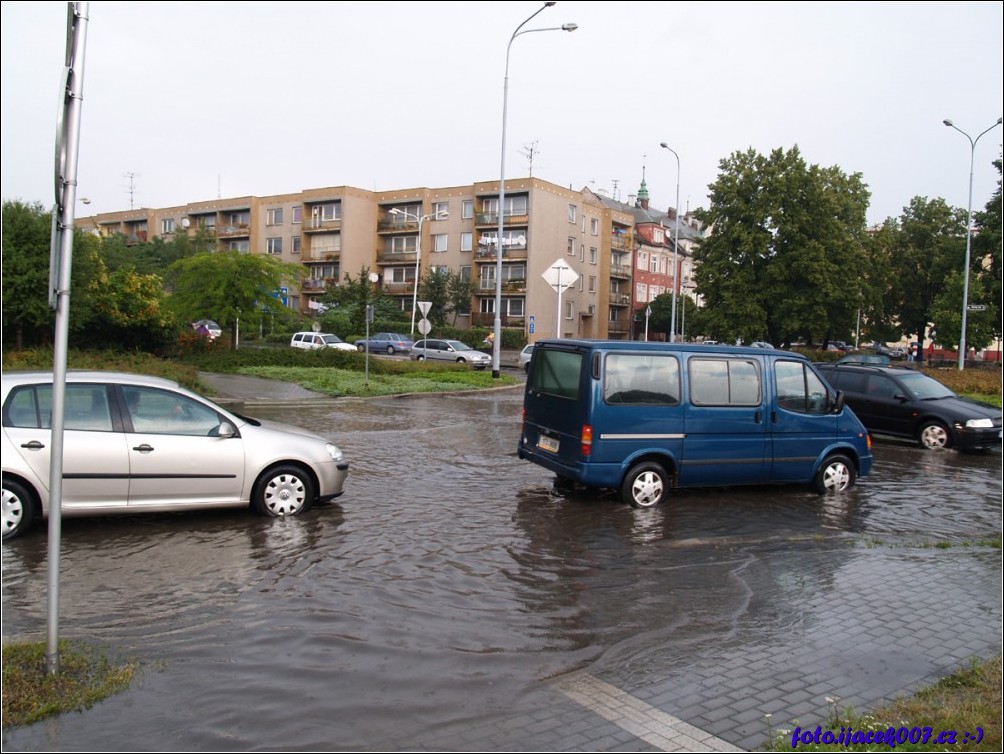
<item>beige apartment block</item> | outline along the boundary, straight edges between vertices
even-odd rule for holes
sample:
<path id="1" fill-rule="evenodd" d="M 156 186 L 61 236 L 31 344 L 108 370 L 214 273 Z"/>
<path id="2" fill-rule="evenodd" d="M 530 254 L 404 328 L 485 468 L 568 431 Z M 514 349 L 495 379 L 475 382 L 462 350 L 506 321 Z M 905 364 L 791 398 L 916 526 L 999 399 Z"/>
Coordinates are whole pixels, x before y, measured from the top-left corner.
<path id="1" fill-rule="evenodd" d="M 476 286 L 469 313 L 456 319 L 460 327 L 494 326 L 499 249 L 501 245 L 501 326 L 523 331 L 531 342 L 543 337 L 629 338 L 631 330 L 634 217 L 622 208 L 608 206 L 589 190 L 575 191 L 535 178 L 506 180 L 503 207 L 499 207 L 498 180 L 457 187 L 404 189 L 376 192 L 346 186 L 310 189 L 294 194 L 209 200 L 165 208 L 144 208 L 77 218 L 77 227 L 104 237 L 121 234 L 128 245 L 138 245 L 159 237 L 168 242 L 181 232 L 212 249 L 271 255 L 303 265 L 303 278 L 289 290 L 288 307 L 306 316 L 317 310 L 318 302 L 332 287 L 367 270 L 376 275 L 378 288 L 398 301 L 403 312 L 411 313 L 417 272 L 420 279 L 435 268 L 469 277 Z M 543 276 L 556 262 L 578 277 L 559 294 Z M 500 245 L 498 237 L 500 209 L 503 229 Z"/>

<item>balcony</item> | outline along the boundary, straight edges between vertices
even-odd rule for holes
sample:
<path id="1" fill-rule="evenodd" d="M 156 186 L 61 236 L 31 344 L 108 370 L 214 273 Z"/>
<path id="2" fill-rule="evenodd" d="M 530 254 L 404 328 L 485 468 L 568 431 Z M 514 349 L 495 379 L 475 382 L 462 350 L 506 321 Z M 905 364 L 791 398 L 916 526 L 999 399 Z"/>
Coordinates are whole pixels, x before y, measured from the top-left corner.
<path id="1" fill-rule="evenodd" d="M 250 233 L 250 224 L 238 224 L 234 225 L 229 225 L 217 226 L 216 236 L 222 239 L 240 237 L 249 237 Z"/>
<path id="2" fill-rule="evenodd" d="M 475 219 L 475 223 L 477 227 L 498 227 L 498 212 L 491 213 L 477 213 Z M 528 214 L 506 214 L 503 219 L 503 227 L 514 226 L 527 226 L 529 221 Z"/>
<path id="3" fill-rule="evenodd" d="M 630 279 L 632 274 L 632 268 L 628 265 L 611 264 L 610 271 L 610 276 L 614 278 Z"/>
<path id="4" fill-rule="evenodd" d="M 502 281 L 501 289 L 504 294 L 526 294 L 526 279 L 514 279 Z M 494 294 L 496 288 L 494 280 L 478 280 L 477 294 L 482 296 Z"/>
<path id="5" fill-rule="evenodd" d="M 526 325 L 526 320 L 525 316 L 519 316 L 501 315 L 501 324 L 503 328 L 525 329 Z M 472 326 L 490 327 L 494 326 L 494 313 L 471 313 L 471 322 Z"/>
<path id="6" fill-rule="evenodd" d="M 524 260 L 528 258 L 528 250 L 526 245 L 516 247 L 503 245 L 503 251 L 502 256 L 503 260 Z M 478 246 L 475 255 L 475 261 L 482 263 L 497 261 L 497 253 L 494 245 L 489 246 Z"/>
<path id="7" fill-rule="evenodd" d="M 611 293 L 609 302 L 611 306 L 630 306 L 630 294 Z"/>
<path id="8" fill-rule="evenodd" d="M 307 263 L 336 262 L 340 261 L 341 254 L 340 250 L 308 250 L 301 258 L 302 263 Z"/>
<path id="9" fill-rule="evenodd" d="M 418 259 L 418 255 L 417 251 L 402 252 L 380 251 L 377 256 L 377 263 L 383 265 L 398 265 L 409 264 L 414 265 Z"/>
<path id="10" fill-rule="evenodd" d="M 342 226 L 342 218 L 330 218 L 310 217 L 304 218 L 301 224 L 301 231 L 305 233 L 312 233 L 338 231 Z"/>
<path id="11" fill-rule="evenodd" d="M 408 219 L 399 215 L 388 214 L 379 219 L 377 227 L 378 233 L 417 233 L 419 228 L 419 224 L 417 220 Z"/>
<path id="12" fill-rule="evenodd" d="M 302 291 L 306 293 L 313 293 L 324 292 L 326 288 L 326 283 L 325 279 L 308 278 L 302 281 L 301 286 Z"/>
<path id="13" fill-rule="evenodd" d="M 127 234 L 125 242 L 127 246 L 135 245 L 148 242 L 148 234 L 146 230 L 135 231 L 135 230 Z"/>
<path id="14" fill-rule="evenodd" d="M 389 295 L 401 295 L 414 293 L 414 281 L 392 282 L 384 281 L 381 288 L 383 292 Z"/>
<path id="15" fill-rule="evenodd" d="M 629 332 L 630 324 L 630 320 L 627 318 L 619 318 L 615 319 L 611 319 L 607 321 L 607 327 L 608 333 L 625 333 Z"/>
<path id="16" fill-rule="evenodd" d="M 632 251 L 633 241 L 631 234 L 624 234 L 622 235 L 615 235 L 611 236 L 611 248 L 621 250 L 628 251 Z"/>

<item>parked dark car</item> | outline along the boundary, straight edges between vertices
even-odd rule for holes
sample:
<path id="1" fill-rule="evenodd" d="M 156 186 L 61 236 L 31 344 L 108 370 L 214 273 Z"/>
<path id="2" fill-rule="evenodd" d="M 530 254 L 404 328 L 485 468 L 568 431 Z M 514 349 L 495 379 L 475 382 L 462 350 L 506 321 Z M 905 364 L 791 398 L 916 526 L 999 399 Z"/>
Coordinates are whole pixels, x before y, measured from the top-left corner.
<path id="1" fill-rule="evenodd" d="M 1002 410 L 994 406 L 958 396 L 946 386 L 924 373 L 907 368 L 846 364 L 817 364 L 818 369 L 834 388 L 843 392 L 847 403 L 871 433 L 914 439 L 927 449 L 953 448 L 974 451 L 1001 447 Z"/>

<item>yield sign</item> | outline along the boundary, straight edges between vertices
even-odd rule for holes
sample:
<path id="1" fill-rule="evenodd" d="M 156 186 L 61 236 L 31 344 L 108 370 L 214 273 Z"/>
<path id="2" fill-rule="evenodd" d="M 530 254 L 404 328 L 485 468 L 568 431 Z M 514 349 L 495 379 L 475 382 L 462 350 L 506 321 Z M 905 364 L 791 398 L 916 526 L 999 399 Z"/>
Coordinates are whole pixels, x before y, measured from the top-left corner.
<path id="1" fill-rule="evenodd" d="M 564 290 L 570 287 L 578 280 L 579 276 L 569 264 L 559 257 L 542 275 L 542 276 L 549 285 L 559 294 Z"/>

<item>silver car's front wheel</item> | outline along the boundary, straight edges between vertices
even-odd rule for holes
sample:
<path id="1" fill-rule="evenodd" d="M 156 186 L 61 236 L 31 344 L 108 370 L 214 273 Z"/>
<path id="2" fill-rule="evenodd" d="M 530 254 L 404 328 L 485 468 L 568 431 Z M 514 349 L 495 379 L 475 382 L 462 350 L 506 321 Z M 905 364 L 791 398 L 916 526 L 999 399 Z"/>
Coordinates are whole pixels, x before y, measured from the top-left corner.
<path id="1" fill-rule="evenodd" d="M 267 516 L 276 517 L 294 516 L 306 511 L 314 500 L 313 484 L 309 476 L 300 468 L 293 466 L 280 466 L 266 472 L 256 483 L 252 498 L 252 506 L 256 513 Z"/>
<path id="2" fill-rule="evenodd" d="M 19 483 L 11 479 L 4 479 L 2 487 L 2 538 L 6 539 L 19 536 L 33 526 L 36 516 L 36 508 L 33 496 Z"/>

